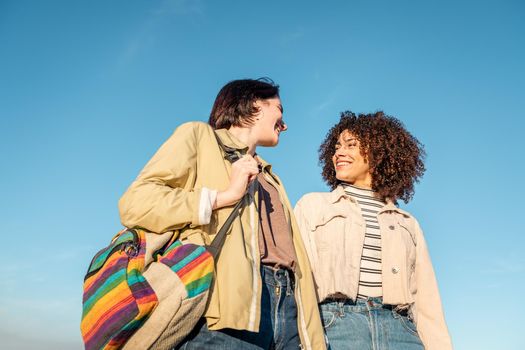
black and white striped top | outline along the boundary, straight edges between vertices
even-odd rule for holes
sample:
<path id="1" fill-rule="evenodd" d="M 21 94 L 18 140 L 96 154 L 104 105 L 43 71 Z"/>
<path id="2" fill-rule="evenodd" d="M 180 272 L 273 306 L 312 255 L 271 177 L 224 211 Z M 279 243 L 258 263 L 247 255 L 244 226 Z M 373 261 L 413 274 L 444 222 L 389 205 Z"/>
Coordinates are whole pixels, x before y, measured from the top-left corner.
<path id="1" fill-rule="evenodd" d="M 345 192 L 356 200 L 359 205 L 362 216 L 366 224 L 365 236 L 361 259 L 358 292 L 357 298 L 378 297 L 382 297 L 382 275 L 381 252 L 381 238 L 377 215 L 379 211 L 385 204 L 385 202 L 375 197 L 375 193 L 371 190 L 359 188 L 348 184 L 343 184 Z"/>

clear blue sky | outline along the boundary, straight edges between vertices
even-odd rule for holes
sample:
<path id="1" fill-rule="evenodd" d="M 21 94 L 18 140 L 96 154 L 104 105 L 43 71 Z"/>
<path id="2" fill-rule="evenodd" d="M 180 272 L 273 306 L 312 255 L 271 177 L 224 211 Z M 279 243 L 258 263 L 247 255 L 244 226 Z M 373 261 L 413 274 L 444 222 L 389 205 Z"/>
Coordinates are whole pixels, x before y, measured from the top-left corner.
<path id="1" fill-rule="evenodd" d="M 339 111 L 369 112 L 380 109 L 399 118 L 427 146 L 427 171 L 412 202 L 404 207 L 416 214 L 425 231 L 440 285 L 447 321 L 457 349 L 525 349 L 523 337 L 525 273 L 523 211 L 525 169 L 523 164 L 525 80 L 525 4 L 521 1 L 240 1 L 169 0 L 165 1 L 0 1 L 0 209 L 2 232 L 0 295 L 0 340 L 2 349 L 82 349 L 79 327 L 83 275 L 93 254 L 120 229 L 117 200 L 159 146 L 181 122 L 206 119 L 219 87 L 231 79 L 268 76 L 280 84 L 288 129 L 277 148 L 261 151 L 284 181 L 293 204 L 306 192 L 326 190 L 317 165 L 317 149 L 328 128 L 338 120 Z"/>

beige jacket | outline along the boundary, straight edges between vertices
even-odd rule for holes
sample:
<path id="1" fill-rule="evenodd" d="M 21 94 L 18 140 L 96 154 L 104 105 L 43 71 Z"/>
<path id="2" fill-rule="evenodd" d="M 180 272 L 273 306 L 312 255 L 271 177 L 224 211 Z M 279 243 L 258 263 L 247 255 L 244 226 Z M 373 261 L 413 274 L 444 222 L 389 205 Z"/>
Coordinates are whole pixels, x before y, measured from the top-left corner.
<path id="1" fill-rule="evenodd" d="M 382 270 L 383 300 L 385 304 L 409 306 L 425 349 L 430 350 L 440 350 L 453 349 L 445 321 L 435 276 L 423 234 L 417 221 L 412 215 L 389 202 L 379 211 L 378 218 L 382 242 Z M 351 197 L 346 195 L 343 188 L 339 186 L 331 193 L 310 193 L 301 198 L 294 209 L 306 247 L 313 271 L 318 293 L 319 301 L 323 301 L 328 295 L 340 292 L 355 300 L 357 293 L 361 256 L 365 233 L 365 224 L 358 205 Z"/>
<path id="2" fill-rule="evenodd" d="M 122 223 L 128 227 L 138 226 L 157 233 L 176 231 L 181 240 L 201 244 L 209 244 L 228 216 L 232 208 L 221 208 L 206 216 L 206 208 L 210 210 L 211 203 L 207 203 L 209 190 L 224 190 L 228 187 L 231 164 L 224 159 L 210 126 L 200 122 L 190 122 L 180 126 L 155 154 L 119 201 L 119 206 Z M 259 331 L 262 283 L 260 273 L 260 256 L 258 244 L 258 213 L 252 200 L 231 227 L 216 265 L 216 275 L 205 316 L 210 330 L 227 328 L 252 331 Z M 318 310 L 313 279 L 304 245 L 283 186 L 280 180 L 271 170 L 271 166 L 263 161 L 263 172 L 267 180 L 277 188 L 285 209 L 298 259 L 295 273 L 298 314 L 298 327 L 302 345 L 307 349 L 325 349 L 324 335 Z M 222 128 L 216 132 L 224 144 L 245 153 L 248 148 Z"/>

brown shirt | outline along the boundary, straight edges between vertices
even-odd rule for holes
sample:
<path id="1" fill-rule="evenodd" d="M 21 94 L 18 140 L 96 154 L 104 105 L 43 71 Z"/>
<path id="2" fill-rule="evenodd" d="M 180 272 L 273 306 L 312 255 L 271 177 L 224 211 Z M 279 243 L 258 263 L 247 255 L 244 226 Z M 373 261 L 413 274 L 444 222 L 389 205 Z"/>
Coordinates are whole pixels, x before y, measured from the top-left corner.
<path id="1" fill-rule="evenodd" d="M 276 265 L 292 270 L 297 260 L 289 227 L 281 200 L 277 189 L 267 181 L 261 172 L 257 177 L 259 184 L 259 204 L 259 247 L 262 264 L 275 266 Z"/>

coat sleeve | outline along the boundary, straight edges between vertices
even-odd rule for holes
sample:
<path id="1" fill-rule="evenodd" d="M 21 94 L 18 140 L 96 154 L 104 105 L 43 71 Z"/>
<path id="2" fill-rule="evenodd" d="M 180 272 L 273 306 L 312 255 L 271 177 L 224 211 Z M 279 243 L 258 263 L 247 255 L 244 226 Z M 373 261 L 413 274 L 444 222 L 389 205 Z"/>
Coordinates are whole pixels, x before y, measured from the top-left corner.
<path id="1" fill-rule="evenodd" d="M 452 349 L 452 344 L 444 317 L 442 306 L 437 283 L 427 246 L 423 233 L 418 223 L 416 221 L 415 226 L 416 235 L 417 239 L 415 277 L 417 282 L 416 305 L 416 314 L 414 315 L 417 323 L 417 330 L 426 350 L 445 350 Z"/>
<path id="2" fill-rule="evenodd" d="M 198 131 L 199 125 L 195 123 L 186 123 L 177 128 L 173 134 L 159 149 L 140 173 L 121 198 L 119 202 L 119 210 L 122 223 L 127 227 L 141 227 L 154 232 L 160 233 L 181 228 L 189 224 L 195 226 L 205 224 L 202 213 L 201 201 L 211 197 L 206 189 L 193 189 L 197 173 Z"/>

